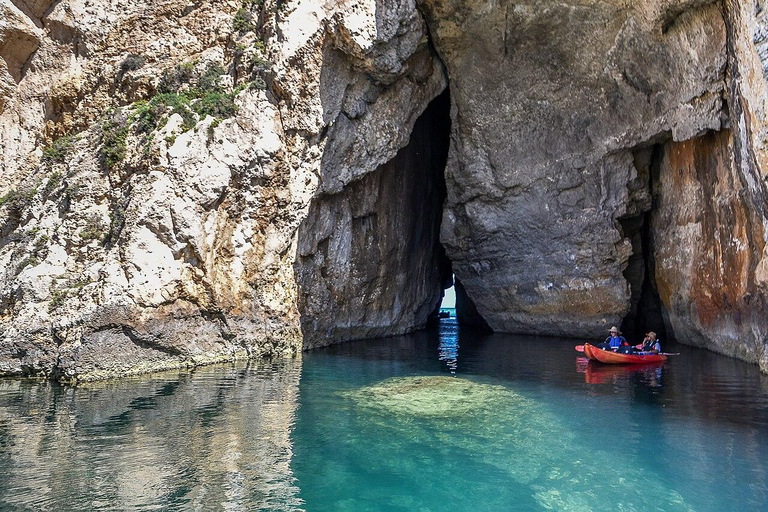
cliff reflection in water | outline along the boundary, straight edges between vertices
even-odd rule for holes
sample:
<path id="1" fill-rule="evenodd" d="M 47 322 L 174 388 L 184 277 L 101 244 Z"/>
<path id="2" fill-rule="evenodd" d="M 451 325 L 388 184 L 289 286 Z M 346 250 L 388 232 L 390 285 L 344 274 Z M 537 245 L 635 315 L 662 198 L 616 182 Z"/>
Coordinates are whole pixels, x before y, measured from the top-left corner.
<path id="1" fill-rule="evenodd" d="M 29 509 L 100 509 L 175 508 L 218 509 L 224 505 L 234 509 L 293 508 L 299 503 L 289 463 L 293 453 L 291 437 L 297 405 L 301 361 L 281 361 L 272 365 L 264 363 L 203 368 L 191 373 L 169 373 L 85 387 L 63 388 L 48 383 L 13 380 L 0 380 L 0 464 L 4 474 L 0 482 L 0 510 Z"/>

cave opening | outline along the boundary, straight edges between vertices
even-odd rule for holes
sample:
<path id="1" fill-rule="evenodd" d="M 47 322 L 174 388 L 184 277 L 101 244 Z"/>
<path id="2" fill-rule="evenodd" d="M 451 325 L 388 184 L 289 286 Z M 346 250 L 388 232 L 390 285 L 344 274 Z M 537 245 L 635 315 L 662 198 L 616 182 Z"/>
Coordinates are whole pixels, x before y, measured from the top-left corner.
<path id="1" fill-rule="evenodd" d="M 490 331 L 490 328 L 478 311 L 473 301 L 458 277 L 454 274 L 453 265 L 439 239 L 444 204 L 447 196 L 447 188 L 445 176 L 450 140 L 450 91 L 447 87 L 444 92 L 435 99 L 417 122 L 412 139 L 421 137 L 416 133 L 422 121 L 429 123 L 427 130 L 431 133 L 430 142 L 431 150 L 437 158 L 433 161 L 431 182 L 433 183 L 433 189 L 437 194 L 431 202 L 440 204 L 439 215 L 434 218 L 435 225 L 433 231 L 437 235 L 434 239 L 435 266 L 439 269 L 440 276 L 438 293 L 439 299 L 429 317 L 427 325 L 432 325 L 446 317 L 445 313 L 449 313 L 459 325 L 468 326 Z"/>
<path id="2" fill-rule="evenodd" d="M 664 319 L 664 311 L 657 289 L 655 271 L 656 266 L 653 233 L 654 212 L 658 210 L 659 197 L 655 192 L 655 188 L 659 182 L 659 175 L 663 153 L 663 144 L 657 144 L 637 151 L 635 155 L 635 165 L 638 175 L 634 185 L 630 185 L 630 203 L 629 214 L 619 219 L 622 234 L 632 242 L 632 253 L 623 274 L 630 287 L 630 307 L 621 324 L 621 330 L 628 339 L 642 339 L 647 331 L 656 332 L 660 339 L 664 340 L 673 335 L 666 327 Z"/>
<path id="3" fill-rule="evenodd" d="M 441 303 L 447 290 L 455 285 L 455 319 L 459 324 L 487 327 L 458 278 L 454 280 L 453 265 L 440 241 L 440 233 L 447 193 L 446 174 L 451 132 L 451 91 L 447 88 L 431 101 L 415 123 L 408 142 L 392 159 L 348 184 L 339 192 L 318 195 L 312 202 L 299 231 L 298 255 L 294 268 L 298 289 L 298 302 L 304 349 L 308 349 L 344 341 L 401 335 L 435 325 L 439 322 Z M 332 174 L 334 169 L 323 170 Z"/>
<path id="4" fill-rule="evenodd" d="M 440 229 L 447 192 L 445 175 L 450 139 L 450 92 L 447 88 L 431 101 L 415 123 L 408 142 L 391 160 L 346 185 L 340 192 L 320 195 L 313 200 L 299 233 L 298 256 L 294 269 L 299 290 L 298 301 L 305 349 L 338 342 L 403 334 L 424 328 L 438 313 L 444 290 L 453 284 L 451 264 L 440 241 Z"/>

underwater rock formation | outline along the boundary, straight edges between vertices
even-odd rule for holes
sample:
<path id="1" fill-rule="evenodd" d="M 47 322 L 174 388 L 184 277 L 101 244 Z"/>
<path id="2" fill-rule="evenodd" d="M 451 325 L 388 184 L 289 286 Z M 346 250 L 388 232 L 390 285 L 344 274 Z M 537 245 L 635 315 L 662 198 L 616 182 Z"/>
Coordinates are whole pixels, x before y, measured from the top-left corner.
<path id="1" fill-rule="evenodd" d="M 368 456 L 387 463 L 389 467 L 381 471 L 390 474 L 403 474 L 404 466 L 412 463 L 421 443 L 441 447 L 448 459 L 461 458 L 464 453 L 480 454 L 486 470 L 503 474 L 510 485 L 531 489 L 534 502 L 527 507 L 563 510 L 596 510 L 607 502 L 618 508 L 642 507 L 650 495 L 661 501 L 667 510 L 689 510 L 690 506 L 678 492 L 663 482 L 657 474 L 638 470 L 625 453 L 594 449 L 589 436 L 582 436 L 567 427 L 555 411 L 528 397 L 525 392 L 492 382 L 445 376 L 416 376 L 392 378 L 344 393 L 355 411 L 361 411 L 360 434 L 362 439 L 374 439 L 381 436 L 408 440 L 408 444 L 380 443 L 346 443 L 345 448 L 353 451 L 350 458 L 357 459 L 356 449 L 363 444 Z M 604 474 L 633 475 L 631 479 L 619 478 L 604 480 Z M 574 472 L 568 467 L 578 460 L 579 472 Z M 388 450 L 387 456 L 377 454 L 377 450 Z M 596 481 L 604 482 L 599 486 L 592 485 Z M 424 471 L 431 471 L 431 467 L 426 465 Z M 467 496 L 457 497 L 458 503 Z"/>

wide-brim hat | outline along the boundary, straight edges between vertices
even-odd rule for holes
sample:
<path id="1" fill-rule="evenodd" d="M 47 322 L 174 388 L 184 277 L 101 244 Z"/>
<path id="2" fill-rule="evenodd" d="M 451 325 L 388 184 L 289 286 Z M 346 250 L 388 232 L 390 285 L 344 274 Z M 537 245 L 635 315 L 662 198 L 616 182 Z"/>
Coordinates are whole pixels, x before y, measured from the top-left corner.
<path id="1" fill-rule="evenodd" d="M 616 326 L 612 326 L 610 330 L 608 331 L 610 332 L 614 332 L 614 331 L 618 333 L 620 333 L 620 331 Z"/>
<path id="2" fill-rule="evenodd" d="M 651 331 L 650 331 L 646 333 L 646 336 L 651 336 L 655 339 L 657 338 L 657 334 L 655 332 Z"/>

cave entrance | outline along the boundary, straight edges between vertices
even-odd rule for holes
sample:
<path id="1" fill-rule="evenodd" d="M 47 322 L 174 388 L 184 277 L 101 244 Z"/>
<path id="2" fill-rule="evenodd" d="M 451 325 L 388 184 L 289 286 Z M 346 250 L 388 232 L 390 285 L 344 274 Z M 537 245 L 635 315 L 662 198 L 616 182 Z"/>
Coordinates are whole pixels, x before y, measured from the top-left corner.
<path id="1" fill-rule="evenodd" d="M 653 230 L 653 214 L 658 208 L 658 196 L 655 192 L 655 187 L 659 180 L 659 175 L 663 153 L 663 144 L 658 144 L 639 150 L 635 154 L 635 164 L 638 174 L 634 186 L 630 185 L 630 214 L 619 219 L 622 234 L 631 241 L 633 250 L 623 275 L 630 285 L 630 308 L 621 325 L 622 332 L 629 339 L 642 339 L 646 332 L 655 331 L 663 341 L 671 333 L 667 331 L 664 321 L 664 310 L 656 287 Z"/>
<path id="2" fill-rule="evenodd" d="M 491 329 L 480 314 L 461 282 L 455 275 L 451 274 L 450 276 L 443 279 L 443 295 L 441 301 L 432 316 L 433 319 L 440 320 L 451 318 L 457 323 L 466 326 L 477 327 L 490 332 Z M 446 259 L 449 266 L 451 262 Z"/>
<path id="3" fill-rule="evenodd" d="M 305 349 L 351 340 L 398 335 L 424 328 L 437 315 L 444 290 L 453 284 L 451 265 L 439 240 L 446 190 L 445 174 L 450 138 L 450 92 L 446 89 L 432 101 L 416 121 L 407 144 L 391 160 L 348 184 L 338 193 L 320 195 L 312 201 L 306 218 L 299 230 L 298 255 L 294 269 L 299 290 L 298 302 Z M 342 130 L 338 135 L 332 130 L 326 151 L 334 151 L 334 144 L 349 144 Z"/>

